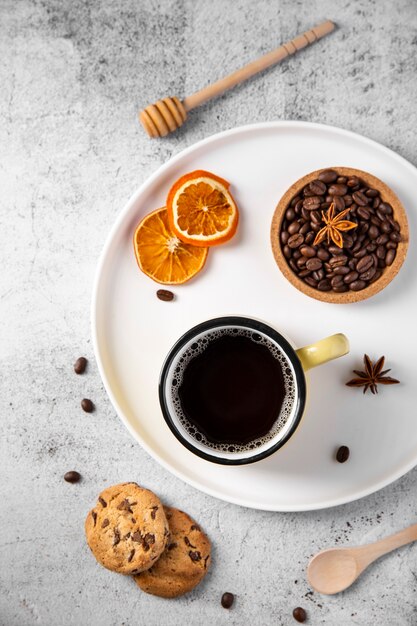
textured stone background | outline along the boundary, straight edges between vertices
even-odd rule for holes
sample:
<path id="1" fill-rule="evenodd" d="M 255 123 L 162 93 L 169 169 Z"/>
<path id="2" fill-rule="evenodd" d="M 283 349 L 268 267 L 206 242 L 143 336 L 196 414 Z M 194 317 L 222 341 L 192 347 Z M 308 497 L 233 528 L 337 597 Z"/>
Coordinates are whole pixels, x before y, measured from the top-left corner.
<path id="1" fill-rule="evenodd" d="M 416 521 L 417 470 L 378 494 L 340 508 L 303 514 L 276 514 L 243 509 L 205 496 L 167 473 L 134 442 L 115 414 L 104 391 L 94 361 L 90 338 L 89 309 L 94 268 L 109 229 L 131 192 L 174 153 L 213 133 L 247 123 L 280 119 L 296 119 L 327 123 L 362 133 L 389 146 L 417 165 L 416 129 L 417 125 L 417 6 L 414 0 L 384 1 L 214 0 L 0 0 L 0 265 L 0 349 L 1 367 L 0 390 L 0 624 L 6 626 L 48 625 L 107 626 L 207 624 L 292 625 L 291 609 L 300 604 L 308 610 L 310 624 L 411 626 L 417 623 L 417 547 L 410 546 L 378 562 L 350 591 L 335 597 L 321 597 L 310 591 L 304 576 L 306 562 L 316 550 L 336 543 L 348 545 L 374 540 Z M 214 567 L 204 583 L 190 596 L 169 602 L 140 593 L 129 578 L 115 575 L 97 565 L 85 545 L 82 522 L 98 491 L 106 485 L 133 478 L 157 491 L 167 503 L 186 502 L 188 511 L 202 521 L 214 543 Z M 341 27 L 333 36 L 196 112 L 180 132 L 162 141 L 149 141 L 136 122 L 136 110 L 164 95 L 186 95 L 325 18 L 333 18 Z M 74 376 L 71 363 L 82 353 L 91 360 L 84 377 Z M 237 594 L 236 604 L 229 613 L 219 606 L 220 594 L 227 589 Z M 92 415 L 83 414 L 78 405 L 83 396 L 94 398 L 98 410 Z M 84 479 L 75 486 L 61 480 L 68 469 L 78 469 Z"/>

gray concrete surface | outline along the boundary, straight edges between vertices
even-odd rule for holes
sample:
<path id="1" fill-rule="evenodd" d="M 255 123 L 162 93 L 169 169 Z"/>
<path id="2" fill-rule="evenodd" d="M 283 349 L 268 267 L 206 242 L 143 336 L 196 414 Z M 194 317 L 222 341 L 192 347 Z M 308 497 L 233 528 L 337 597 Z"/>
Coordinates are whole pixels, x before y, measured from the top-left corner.
<path id="1" fill-rule="evenodd" d="M 332 510 L 302 514 L 275 514 L 239 508 L 204 495 L 167 473 L 135 443 L 118 419 L 102 387 L 92 351 L 89 320 L 91 289 L 96 263 L 109 228 L 132 191 L 174 153 L 215 132 L 251 122 L 284 119 L 299 119 L 341 126 L 382 142 L 417 165 L 417 66 L 417 4 L 412 0 L 307 1 L 195 0 L 0 0 L 0 316 L 1 367 L 0 390 L 0 625 L 5 626 L 51 625 L 112 626 L 205 624 L 292 625 L 291 609 L 301 604 L 308 612 L 309 624 L 402 626 L 417 624 L 417 547 L 408 547 L 377 563 L 350 591 L 333 598 L 312 593 L 305 579 L 305 564 L 315 551 L 331 544 L 350 545 L 373 540 L 416 521 L 416 469 L 386 489 L 363 500 Z M 122 480 L 136 480 L 157 491 L 167 503 L 182 502 L 203 523 L 214 543 L 213 571 L 195 592 L 177 601 L 167 601 L 142 594 L 129 579 L 99 568 L 87 549 L 83 532 L 83 520 L 99 489 Z M 341 28 L 330 38 L 198 111 L 181 131 L 161 141 L 149 141 L 136 122 L 136 110 L 163 95 L 188 94 L 325 18 L 333 18 Z M 75 377 L 71 364 L 82 353 L 91 360 L 85 376 Z M 236 593 L 236 605 L 228 612 L 220 607 L 220 595 L 226 590 Z M 68 469 L 78 469 L 84 478 L 77 486 L 65 483 L 61 477 Z M 92 397 L 98 408 L 92 415 L 83 414 L 78 405 L 83 396 Z"/>

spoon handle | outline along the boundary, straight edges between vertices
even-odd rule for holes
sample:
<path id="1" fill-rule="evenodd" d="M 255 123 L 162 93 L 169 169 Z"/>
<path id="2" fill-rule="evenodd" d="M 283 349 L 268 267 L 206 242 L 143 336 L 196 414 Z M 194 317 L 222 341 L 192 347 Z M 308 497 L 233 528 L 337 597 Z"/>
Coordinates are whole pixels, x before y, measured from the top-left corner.
<path id="1" fill-rule="evenodd" d="M 240 83 L 302 49 L 320 39 L 331 32 L 335 29 L 335 24 L 328 19 L 326 22 L 322 23 L 307 31 L 254 61 L 246 65 L 242 68 L 193 94 L 185 98 L 183 102 L 186 111 L 189 111 L 230 89 Z"/>
<path id="2" fill-rule="evenodd" d="M 406 528 L 401 531 L 376 542 L 370 544 L 366 546 L 362 546 L 355 549 L 357 552 L 355 557 L 362 570 L 375 560 L 384 555 L 400 547 L 415 541 L 417 540 L 417 524 L 415 524 Z"/>

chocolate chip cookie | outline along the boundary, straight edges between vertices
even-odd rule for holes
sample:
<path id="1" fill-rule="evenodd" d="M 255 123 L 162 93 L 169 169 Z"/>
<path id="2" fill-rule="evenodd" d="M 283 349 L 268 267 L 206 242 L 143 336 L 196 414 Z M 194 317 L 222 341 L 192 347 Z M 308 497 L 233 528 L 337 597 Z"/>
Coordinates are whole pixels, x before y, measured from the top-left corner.
<path id="1" fill-rule="evenodd" d="M 166 550 L 151 568 L 134 577 L 137 584 L 145 592 L 162 597 L 169 598 L 180 596 L 190 591 L 203 579 L 207 572 L 210 564 L 210 542 L 208 538 L 196 523 L 185 513 L 175 508 L 163 507 L 170 527 L 170 539 Z"/>
<path id="2" fill-rule="evenodd" d="M 85 524 L 85 531 L 88 544 L 98 562 L 108 569 L 125 574 L 137 574 L 149 568 L 160 556 L 167 544 L 169 536 L 169 526 L 160 500 L 154 493 L 134 483 L 123 483 L 108 488 L 99 495 L 96 506 L 88 513 Z"/>

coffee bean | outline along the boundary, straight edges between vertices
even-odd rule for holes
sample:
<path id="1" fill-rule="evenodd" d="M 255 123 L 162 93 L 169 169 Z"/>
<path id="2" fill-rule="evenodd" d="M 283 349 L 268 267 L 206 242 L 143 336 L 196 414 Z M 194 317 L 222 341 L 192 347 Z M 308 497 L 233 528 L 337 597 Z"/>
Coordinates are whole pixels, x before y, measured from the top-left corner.
<path id="1" fill-rule="evenodd" d="M 300 278 L 304 278 L 310 275 L 311 273 L 311 271 L 307 269 L 304 269 L 298 273 L 298 275 Z"/>
<path id="2" fill-rule="evenodd" d="M 229 592 L 224 592 L 221 598 L 221 603 L 222 607 L 227 609 L 231 608 L 234 602 L 234 594 L 233 594 Z"/>
<path id="3" fill-rule="evenodd" d="M 322 268 L 322 262 L 319 258 L 315 257 L 316 258 L 309 258 L 306 263 L 306 268 L 312 271 L 314 271 L 318 270 Z"/>
<path id="4" fill-rule="evenodd" d="M 312 277 L 318 282 L 319 282 L 325 277 L 325 273 L 323 269 L 321 267 L 321 269 L 314 271 L 313 270 Z"/>
<path id="5" fill-rule="evenodd" d="M 333 290 L 338 293 L 341 293 L 349 291 L 349 287 L 345 284 L 343 282 L 342 284 L 338 285 L 335 287 L 333 287 Z"/>
<path id="6" fill-rule="evenodd" d="M 320 206 L 321 202 L 321 198 L 318 196 L 311 196 L 313 197 L 308 197 L 304 199 L 303 204 L 303 208 L 304 208 L 309 211 L 313 210 L 317 210 Z"/>
<path id="7" fill-rule="evenodd" d="M 347 186 L 351 188 L 356 186 L 359 185 L 360 182 L 357 176 L 351 176 L 347 181 Z"/>
<path id="8" fill-rule="evenodd" d="M 384 235 L 380 235 L 377 239 L 376 242 L 378 245 L 382 245 L 388 242 L 389 240 L 389 236 L 386 234 L 382 234 Z"/>
<path id="9" fill-rule="evenodd" d="M 349 285 L 351 283 L 357 280 L 358 276 L 359 276 L 358 272 L 354 271 L 350 271 L 349 273 L 345 275 L 344 280 L 345 283 Z"/>
<path id="10" fill-rule="evenodd" d="M 311 287 L 313 288 L 317 288 L 318 281 L 313 278 L 314 277 L 309 276 L 304 279 L 307 284 Z"/>
<path id="11" fill-rule="evenodd" d="M 386 255 L 386 249 L 383 245 L 379 245 L 376 250 L 376 254 L 377 258 L 381 258 L 384 259 Z"/>
<path id="12" fill-rule="evenodd" d="M 79 375 L 85 372 L 86 367 L 88 362 L 86 358 L 84 357 L 79 357 L 74 364 L 73 368 L 75 373 Z"/>
<path id="13" fill-rule="evenodd" d="M 377 248 L 377 247 L 376 243 L 371 243 L 366 246 L 366 251 L 371 253 L 375 251 Z"/>
<path id="14" fill-rule="evenodd" d="M 307 233 L 310 229 L 310 225 L 307 221 L 305 224 L 303 224 L 299 231 L 300 234 L 304 235 L 308 234 Z"/>
<path id="15" fill-rule="evenodd" d="M 296 274 L 298 269 L 296 263 L 293 258 L 290 258 L 288 262 L 291 268 Z"/>
<path id="16" fill-rule="evenodd" d="M 290 207 L 295 207 L 295 206 L 300 199 L 300 196 L 298 195 L 296 196 L 292 199 L 290 203 Z"/>
<path id="17" fill-rule="evenodd" d="M 390 266 L 393 262 L 396 256 L 396 250 L 391 248 L 387 252 L 385 259 L 386 266 Z"/>
<path id="18" fill-rule="evenodd" d="M 347 263 L 348 259 L 347 256 L 343 255 L 339 255 L 337 256 L 333 256 L 329 261 L 329 263 L 332 269 L 333 269 L 337 267 L 343 266 Z"/>
<path id="19" fill-rule="evenodd" d="M 353 201 L 351 196 L 349 195 L 344 195 L 343 198 L 345 206 L 345 208 L 347 208 L 351 207 L 351 211 L 356 209 L 356 205 L 353 204 Z"/>
<path id="20" fill-rule="evenodd" d="M 348 267 L 349 266 L 337 266 L 339 267 L 335 267 L 333 271 L 335 275 L 340 275 L 344 276 L 348 274 L 350 271 Z"/>
<path id="21" fill-rule="evenodd" d="M 328 253 L 324 248 L 320 248 L 317 253 L 317 257 L 321 260 L 323 261 L 327 261 L 330 257 L 329 251 Z"/>
<path id="22" fill-rule="evenodd" d="M 381 202 L 378 207 L 380 211 L 387 215 L 392 215 L 393 211 L 392 207 L 389 203 Z"/>
<path id="23" fill-rule="evenodd" d="M 348 263 L 348 267 L 352 270 L 355 270 L 356 268 L 357 263 L 357 259 L 353 258 L 351 259 L 350 259 Z"/>
<path id="24" fill-rule="evenodd" d="M 318 180 L 319 180 L 325 183 L 330 183 L 334 182 L 338 178 L 338 174 L 335 171 L 331 170 L 323 170 L 318 176 Z"/>
<path id="25" fill-rule="evenodd" d="M 401 236 L 398 232 L 394 231 L 390 233 L 390 240 L 394 242 L 400 242 L 401 240 Z"/>
<path id="26" fill-rule="evenodd" d="M 305 610 L 304 609 L 300 607 L 296 607 L 293 611 L 293 616 L 296 621 L 300 623 L 304 623 L 305 622 L 307 618 L 307 614 Z"/>
<path id="27" fill-rule="evenodd" d="M 378 259 L 378 267 L 382 269 L 383 269 L 387 266 L 386 265 L 385 259 Z"/>
<path id="28" fill-rule="evenodd" d="M 364 272 L 360 274 L 359 278 L 364 281 L 367 282 L 368 282 L 372 279 L 376 272 L 376 267 L 373 266 Z"/>
<path id="29" fill-rule="evenodd" d="M 348 460 L 350 455 L 350 451 L 348 447 L 344 445 L 339 447 L 336 453 L 336 460 L 340 463 L 344 463 Z"/>
<path id="30" fill-rule="evenodd" d="M 288 221 L 291 221 L 295 219 L 296 213 L 293 207 L 286 210 L 285 217 Z"/>
<path id="31" fill-rule="evenodd" d="M 304 240 L 304 236 L 298 233 L 293 235 L 288 239 L 288 241 L 287 245 L 292 249 L 293 249 L 297 248 L 303 244 Z"/>
<path id="32" fill-rule="evenodd" d="M 357 191 L 352 194 L 353 201 L 358 205 L 361 207 L 367 206 L 369 201 L 365 194 L 359 191 Z"/>
<path id="33" fill-rule="evenodd" d="M 305 245 L 303 245 L 300 249 L 301 254 L 306 257 L 311 258 L 315 256 L 316 256 L 316 251 L 313 247 Z"/>
<path id="34" fill-rule="evenodd" d="M 335 209 L 339 212 L 345 209 L 345 204 L 343 196 L 339 196 L 335 195 L 333 200 L 335 208 Z"/>
<path id="35" fill-rule="evenodd" d="M 331 286 L 330 282 L 326 279 L 323 279 L 318 283 L 317 288 L 321 291 L 329 291 L 331 290 Z"/>
<path id="36" fill-rule="evenodd" d="M 292 253 L 293 259 L 296 260 L 300 258 L 302 256 L 300 250 L 298 249 L 294 249 Z"/>
<path id="37" fill-rule="evenodd" d="M 174 299 L 174 295 L 171 291 L 163 289 L 159 289 L 156 293 L 157 297 L 162 301 L 171 301 Z"/>
<path id="38" fill-rule="evenodd" d="M 357 211 L 357 215 L 362 218 L 362 219 L 367 220 L 370 218 L 370 214 L 368 210 L 362 207 L 359 207 Z"/>
<path id="39" fill-rule="evenodd" d="M 388 241 L 386 245 L 386 248 L 389 249 L 397 249 L 398 245 L 396 242 Z"/>
<path id="40" fill-rule="evenodd" d="M 64 474 L 64 479 L 66 482 L 73 483 L 79 482 L 81 478 L 81 475 L 76 471 L 69 471 Z"/>
<path id="41" fill-rule="evenodd" d="M 365 288 L 366 287 L 366 283 L 364 281 L 360 280 L 355 280 L 357 281 L 351 282 L 349 286 L 352 291 L 359 291 Z"/>
<path id="42" fill-rule="evenodd" d="M 354 258 L 356 258 L 358 260 L 363 257 L 367 254 L 366 247 L 362 247 L 364 248 L 361 248 L 357 251 L 354 254 Z"/>
<path id="43" fill-rule="evenodd" d="M 374 198 L 378 196 L 379 196 L 379 192 L 377 190 L 373 189 L 369 188 L 371 189 L 367 189 L 367 190 L 365 193 L 366 196 L 370 198 Z"/>
<path id="44" fill-rule="evenodd" d="M 343 276 L 337 275 L 331 279 L 331 285 L 334 290 L 336 287 L 340 287 L 343 283 Z"/>
<path id="45" fill-rule="evenodd" d="M 390 233 L 392 229 L 392 228 L 389 222 L 388 221 L 384 221 L 381 225 L 381 230 L 385 233 Z"/>
<path id="46" fill-rule="evenodd" d="M 297 267 L 302 268 L 305 266 L 307 259 L 306 257 L 302 256 L 299 258 L 298 258 L 296 262 L 297 266 Z"/>
<path id="47" fill-rule="evenodd" d="M 291 256 L 292 252 L 288 245 L 285 245 L 283 249 L 283 253 L 286 258 L 289 259 Z"/>
<path id="48" fill-rule="evenodd" d="M 371 255 L 367 255 L 360 259 L 357 264 L 356 268 L 359 273 L 366 272 L 369 268 L 373 266 L 374 262 L 373 258 Z"/>
<path id="49" fill-rule="evenodd" d="M 315 234 L 313 231 L 309 231 L 305 237 L 305 242 L 308 246 L 309 245 L 313 242 L 315 238 Z"/>
<path id="50" fill-rule="evenodd" d="M 376 215 L 378 219 L 379 219 L 381 223 L 385 220 L 386 216 L 378 209 L 377 208 Z"/>
<path id="51" fill-rule="evenodd" d="M 290 235 L 287 231 L 283 230 L 284 231 L 281 231 L 280 237 L 282 245 L 285 245 L 287 242 Z"/>
<path id="52" fill-rule="evenodd" d="M 323 181 L 316 179 L 310 183 L 310 190 L 314 192 L 317 195 L 321 195 L 325 194 L 327 188 Z"/>
<path id="53" fill-rule="evenodd" d="M 310 212 L 310 218 L 313 222 L 322 224 L 321 223 L 322 221 L 322 218 L 319 212 L 315 210 L 314 210 Z"/>
<path id="54" fill-rule="evenodd" d="M 382 274 L 382 272 L 381 270 L 377 270 L 374 276 L 370 281 L 370 284 L 376 282 L 376 280 L 378 280 Z"/>
<path id="55" fill-rule="evenodd" d="M 294 235 L 299 231 L 301 227 L 301 223 L 298 221 L 293 221 L 288 227 L 288 233 L 289 231 L 290 235 Z"/>
<path id="56" fill-rule="evenodd" d="M 347 177 L 343 176 L 339 176 L 336 181 L 339 184 L 346 184 L 347 182 Z"/>
<path id="57" fill-rule="evenodd" d="M 81 402 L 81 407 L 85 412 L 89 413 L 93 412 L 95 407 L 94 406 L 93 402 L 89 399 L 84 398 Z"/>
<path id="58" fill-rule="evenodd" d="M 300 199 L 296 204 L 294 208 L 295 211 L 297 215 L 300 214 L 301 211 L 303 206 L 303 200 Z"/>
<path id="59" fill-rule="evenodd" d="M 328 192 L 330 196 L 334 196 L 338 195 L 339 196 L 343 196 L 347 193 L 348 189 L 346 185 L 344 184 L 339 184 L 335 183 L 337 184 L 333 184 L 328 188 Z"/>

